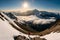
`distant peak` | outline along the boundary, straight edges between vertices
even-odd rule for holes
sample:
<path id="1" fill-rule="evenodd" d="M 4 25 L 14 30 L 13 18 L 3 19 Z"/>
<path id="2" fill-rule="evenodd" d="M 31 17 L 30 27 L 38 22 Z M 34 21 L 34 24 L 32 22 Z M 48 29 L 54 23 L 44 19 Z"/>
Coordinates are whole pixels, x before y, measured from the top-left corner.
<path id="1" fill-rule="evenodd" d="M 40 11 L 36 9 L 35 9 L 32 11 Z"/>

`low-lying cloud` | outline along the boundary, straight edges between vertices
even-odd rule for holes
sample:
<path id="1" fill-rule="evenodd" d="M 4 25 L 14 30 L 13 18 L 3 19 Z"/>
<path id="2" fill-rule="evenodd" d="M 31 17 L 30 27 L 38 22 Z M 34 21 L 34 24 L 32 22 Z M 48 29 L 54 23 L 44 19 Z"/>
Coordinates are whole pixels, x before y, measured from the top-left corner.
<path id="1" fill-rule="evenodd" d="M 49 24 L 56 21 L 56 19 L 51 17 L 50 19 L 43 19 L 38 17 L 34 15 L 29 15 L 31 16 L 18 16 L 19 22 L 21 23 L 22 21 L 22 24 L 25 20 L 27 22 L 32 22 L 34 24 Z"/>

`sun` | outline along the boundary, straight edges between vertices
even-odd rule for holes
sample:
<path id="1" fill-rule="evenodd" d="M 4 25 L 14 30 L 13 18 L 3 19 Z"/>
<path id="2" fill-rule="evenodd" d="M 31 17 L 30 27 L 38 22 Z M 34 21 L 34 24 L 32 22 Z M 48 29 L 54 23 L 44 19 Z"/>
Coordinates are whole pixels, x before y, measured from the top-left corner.
<path id="1" fill-rule="evenodd" d="M 29 6 L 28 2 L 24 2 L 22 6 L 24 7 L 22 8 L 29 8 Z"/>
<path id="2" fill-rule="evenodd" d="M 22 6 L 20 9 L 21 12 L 25 12 L 29 10 L 30 10 L 30 4 L 28 2 L 24 2 L 23 1 Z"/>

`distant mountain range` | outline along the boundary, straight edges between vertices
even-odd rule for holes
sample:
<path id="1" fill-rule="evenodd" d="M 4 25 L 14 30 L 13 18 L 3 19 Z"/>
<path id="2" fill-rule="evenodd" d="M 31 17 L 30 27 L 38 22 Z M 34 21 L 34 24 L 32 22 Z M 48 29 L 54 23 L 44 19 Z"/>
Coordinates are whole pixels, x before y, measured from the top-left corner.
<path id="1" fill-rule="evenodd" d="M 56 20 L 60 19 L 60 14 L 58 13 L 49 12 L 45 11 L 40 11 L 36 9 L 32 10 L 19 14 L 21 15 L 17 17 L 19 18 L 18 19 L 21 21 L 18 23 L 26 25 L 27 27 L 27 25 L 31 27 L 29 28 L 32 28 L 37 31 L 42 31 L 46 29 L 51 27 L 51 25 L 53 25 L 56 21 Z"/>
<path id="2" fill-rule="evenodd" d="M 35 15 L 40 18 L 42 17 L 43 18 L 55 17 L 56 19 L 60 19 L 60 13 L 49 12 L 45 11 L 40 11 L 36 9 L 32 10 L 28 10 L 27 12 L 21 12 L 23 13 L 19 12 L 10 12 L 13 14 L 17 16 L 24 16 Z"/>
<path id="3" fill-rule="evenodd" d="M 55 20 L 59 20 L 60 18 L 60 14 L 58 13 L 49 12 L 45 11 L 40 11 L 36 9 L 32 10 L 30 10 L 26 12 L 21 13 L 19 12 L 9 12 L 5 13 L 6 15 L 12 19 L 18 20 L 15 22 L 19 22 L 17 23 L 21 24 L 25 26 L 29 26 L 29 28 L 33 28 L 31 29 L 38 31 L 42 31 L 46 29 L 51 27 L 51 25 L 52 25 L 57 21 Z"/>

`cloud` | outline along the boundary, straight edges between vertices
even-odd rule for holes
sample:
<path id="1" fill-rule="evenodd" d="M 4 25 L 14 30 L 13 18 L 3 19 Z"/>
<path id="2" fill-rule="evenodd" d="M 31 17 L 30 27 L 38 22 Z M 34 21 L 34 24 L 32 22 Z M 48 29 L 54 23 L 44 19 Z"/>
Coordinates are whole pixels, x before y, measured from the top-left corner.
<path id="1" fill-rule="evenodd" d="M 33 23 L 36 24 L 49 24 L 56 21 L 56 19 L 37 19 L 39 20 L 34 20 Z"/>
<path id="2" fill-rule="evenodd" d="M 49 24 L 56 21 L 57 20 L 51 17 L 50 19 L 44 19 L 38 18 L 38 17 L 34 15 L 29 15 L 31 16 L 18 16 L 18 20 L 19 18 L 20 22 L 24 22 L 24 21 L 28 22 L 32 22 L 34 24 Z"/>

